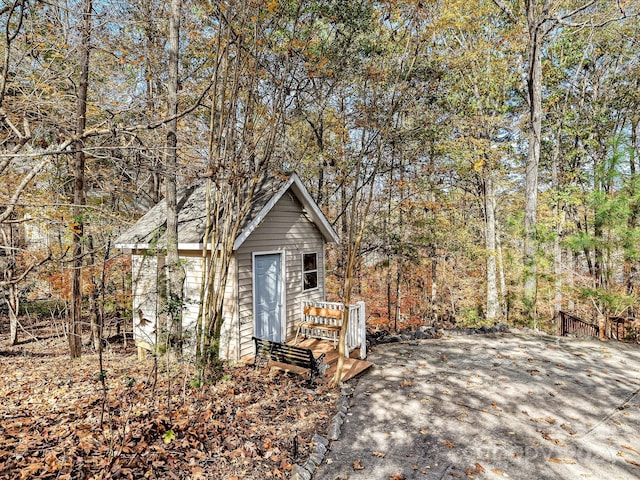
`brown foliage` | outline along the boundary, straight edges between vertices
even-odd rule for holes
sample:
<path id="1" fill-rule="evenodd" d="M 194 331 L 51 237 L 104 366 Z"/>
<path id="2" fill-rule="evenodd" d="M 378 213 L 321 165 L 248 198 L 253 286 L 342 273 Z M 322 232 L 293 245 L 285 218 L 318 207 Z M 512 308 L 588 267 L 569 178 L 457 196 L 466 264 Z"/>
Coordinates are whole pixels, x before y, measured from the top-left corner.
<path id="1" fill-rule="evenodd" d="M 307 390 L 305 378 L 277 372 L 268 374 L 244 365 L 226 369 L 224 380 L 216 385 L 194 388 L 188 386 L 190 377 L 184 368 L 173 367 L 167 374 L 161 366 L 154 389 L 153 359 L 138 363 L 132 349 L 112 348 L 105 353 L 106 398 L 102 393 L 97 355 L 85 355 L 82 360 L 71 362 L 65 354 L 64 339 L 54 338 L 9 349 L 3 335 L 0 351 L 4 372 L 0 384 L 0 410 L 4 416 L 0 428 L 0 479 L 31 478 L 58 479 L 164 478 L 283 478 L 293 463 L 305 461 L 312 434 L 325 432 L 336 401 L 336 392 L 321 389 Z"/>

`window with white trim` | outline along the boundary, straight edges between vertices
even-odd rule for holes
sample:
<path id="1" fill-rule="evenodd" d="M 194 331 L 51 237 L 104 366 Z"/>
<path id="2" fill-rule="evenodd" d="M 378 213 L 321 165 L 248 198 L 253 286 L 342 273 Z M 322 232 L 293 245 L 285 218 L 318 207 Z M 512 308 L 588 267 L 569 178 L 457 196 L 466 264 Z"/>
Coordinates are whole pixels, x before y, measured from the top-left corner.
<path id="1" fill-rule="evenodd" d="M 304 291 L 318 288 L 318 256 L 315 252 L 313 253 L 307 253 L 303 254 L 303 289 Z"/>

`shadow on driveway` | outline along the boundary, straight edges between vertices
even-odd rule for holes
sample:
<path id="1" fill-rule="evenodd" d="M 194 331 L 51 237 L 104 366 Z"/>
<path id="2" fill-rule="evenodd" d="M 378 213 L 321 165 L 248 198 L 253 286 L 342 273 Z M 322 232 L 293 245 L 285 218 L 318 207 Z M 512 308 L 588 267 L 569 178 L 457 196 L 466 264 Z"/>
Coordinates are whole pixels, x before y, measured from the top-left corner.
<path id="1" fill-rule="evenodd" d="M 332 443 L 324 462 L 314 475 L 315 480 L 437 479 L 468 478 L 484 479 L 509 478 L 521 480 L 562 479 L 627 480 L 640 478 L 640 349 L 637 345 L 536 335 L 499 334 L 483 336 L 451 336 L 440 339 L 377 346 L 368 358 L 376 365 L 356 381 L 350 409 L 339 440 Z"/>

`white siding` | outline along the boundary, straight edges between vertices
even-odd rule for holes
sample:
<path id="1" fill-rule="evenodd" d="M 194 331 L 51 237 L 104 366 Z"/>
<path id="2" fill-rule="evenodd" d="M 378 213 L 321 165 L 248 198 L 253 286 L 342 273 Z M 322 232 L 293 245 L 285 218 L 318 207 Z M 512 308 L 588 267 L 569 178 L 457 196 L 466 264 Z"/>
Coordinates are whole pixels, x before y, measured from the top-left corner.
<path id="1" fill-rule="evenodd" d="M 253 313 L 253 283 L 252 252 L 280 252 L 284 254 L 286 293 L 286 307 L 287 339 L 295 336 L 294 323 L 300 320 L 302 300 L 324 300 L 325 296 L 324 242 L 323 237 L 315 225 L 306 217 L 299 202 L 293 195 L 285 194 L 264 219 L 263 223 L 254 231 L 237 252 L 238 270 L 238 313 L 240 333 L 240 345 L 239 356 L 253 355 L 253 345 L 251 339 L 254 330 Z M 318 252 L 318 289 L 302 292 L 302 253 Z"/>
<path id="2" fill-rule="evenodd" d="M 223 311 L 224 321 L 221 332 L 221 340 L 220 357 L 229 360 L 240 360 L 240 351 L 239 346 L 240 342 L 239 333 L 237 283 L 237 268 L 235 256 L 232 259 L 229 270 L 229 276 L 225 291 L 224 309 Z"/>
<path id="3" fill-rule="evenodd" d="M 200 251 L 180 251 L 180 257 L 186 273 L 185 284 L 185 309 L 183 313 L 183 331 L 189 343 L 195 347 L 195 338 L 198 314 L 201 302 L 202 260 Z M 230 271 L 225 291 L 225 298 L 223 315 L 224 321 L 221 332 L 220 349 L 220 359 L 235 360 L 239 359 L 238 354 L 237 298 L 235 284 L 235 262 L 232 257 Z"/>
<path id="4" fill-rule="evenodd" d="M 133 253 L 132 258 L 132 274 L 134 339 L 154 345 L 156 341 L 156 327 L 163 300 L 158 289 L 162 286 L 163 279 L 158 275 L 158 268 L 164 269 L 164 257 Z M 184 286 L 185 306 L 183 313 L 183 332 L 186 338 L 186 344 L 195 350 L 195 339 L 198 313 L 201 301 L 200 292 L 202 277 L 202 260 L 200 251 L 180 251 L 180 257 L 181 263 L 185 270 L 185 282 Z M 238 320 L 236 274 L 235 257 L 230 266 L 229 280 L 226 287 L 224 313 L 225 320 L 222 328 L 220 358 L 230 360 L 239 360 Z"/>
<path id="5" fill-rule="evenodd" d="M 132 256 L 132 297 L 134 336 L 135 340 L 149 343 L 151 345 L 155 344 L 156 336 L 156 325 L 160 301 L 158 289 L 158 257 L 154 256 L 134 253 Z M 162 265 L 162 256 L 160 261 Z"/>
<path id="6" fill-rule="evenodd" d="M 201 252 L 198 251 L 188 252 L 181 251 L 180 254 L 180 261 L 182 266 L 185 270 L 184 297 L 184 306 L 182 322 L 183 326 L 183 333 L 187 348 L 191 347 L 195 353 L 195 344 L 196 326 L 200 302 L 200 294 L 202 270 L 202 263 Z"/>

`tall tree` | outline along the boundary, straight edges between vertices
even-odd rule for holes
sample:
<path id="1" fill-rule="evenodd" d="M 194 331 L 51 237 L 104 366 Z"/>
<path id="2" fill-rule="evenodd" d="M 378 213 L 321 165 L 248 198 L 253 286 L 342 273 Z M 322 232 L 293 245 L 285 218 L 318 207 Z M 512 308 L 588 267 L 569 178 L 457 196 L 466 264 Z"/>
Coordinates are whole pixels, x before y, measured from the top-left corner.
<path id="1" fill-rule="evenodd" d="M 168 69 L 167 96 L 167 116 L 170 120 L 167 124 L 166 144 L 164 156 L 164 171 L 167 226 L 166 235 L 166 253 L 167 287 L 166 309 L 169 321 L 166 334 L 179 350 L 182 343 L 182 326 L 183 288 L 185 276 L 184 269 L 180 263 L 178 248 L 179 241 L 178 228 L 177 186 L 178 180 L 178 105 L 180 36 L 181 0 L 171 0 L 169 16 Z"/>
<path id="2" fill-rule="evenodd" d="M 484 311 L 482 317 L 492 323 L 503 316 L 499 287 L 498 236 L 499 232 L 498 201 L 499 191 L 507 188 L 506 172 L 515 161 L 511 145 L 516 122 L 514 107 L 517 103 L 517 85 L 512 65 L 522 54 L 522 48 L 516 43 L 508 41 L 516 33 L 509 24 L 502 21 L 491 2 L 469 5 L 462 2 L 456 2 L 448 5 L 438 20 L 438 37 L 442 38 L 441 61 L 447 65 L 447 101 L 457 114 L 451 114 L 451 136 L 445 144 L 453 167 L 460 180 L 459 187 L 463 187 L 467 183 L 479 202 L 479 211 L 482 215 L 483 252 L 485 281 Z"/>
<path id="3" fill-rule="evenodd" d="M 292 87 L 293 71 L 299 67 L 299 62 L 293 53 L 298 42 L 298 25 L 302 9 L 284 4 L 273 4 L 266 11 L 253 1 L 215 3 L 207 13 L 211 31 L 215 32 L 212 39 L 214 55 L 211 73 L 211 93 L 208 126 L 207 170 L 204 174 L 207 184 L 206 216 L 207 224 L 203 240 L 201 297 L 197 325 L 197 359 L 203 380 L 210 376 L 214 378 L 219 374 L 220 339 L 224 318 L 224 297 L 235 241 L 252 204 L 255 189 L 259 182 L 267 181 L 272 172 L 279 144 L 283 142 Z"/>
<path id="4" fill-rule="evenodd" d="M 537 235 L 538 193 L 539 167 L 541 155 L 543 116 L 543 55 L 549 35 L 558 34 L 558 28 L 578 27 L 583 28 L 597 28 L 636 14 L 636 7 L 631 5 L 615 5 L 597 0 L 583 1 L 568 0 L 554 3 L 549 0 L 525 0 L 523 13 L 525 21 L 527 44 L 526 70 L 522 76 L 527 108 L 527 152 L 525 166 L 524 246 L 523 251 L 524 285 L 523 299 L 525 317 L 537 324 L 537 252 L 538 248 Z M 506 3 L 502 0 L 492 0 L 514 24 L 518 23 L 518 2 Z"/>
<path id="5" fill-rule="evenodd" d="M 80 72 L 77 95 L 76 126 L 76 139 L 74 145 L 74 183 L 72 205 L 73 203 L 73 222 L 71 226 L 73 238 L 72 300 L 68 332 L 70 353 L 71 358 L 80 358 L 82 348 L 82 276 L 83 264 L 84 206 L 86 202 L 85 191 L 85 166 L 84 137 L 87 121 L 87 103 L 89 76 L 92 22 L 92 0 L 84 0 L 82 18 L 80 24 L 80 32 L 81 38 L 79 46 L 80 56 L 79 60 Z"/>

